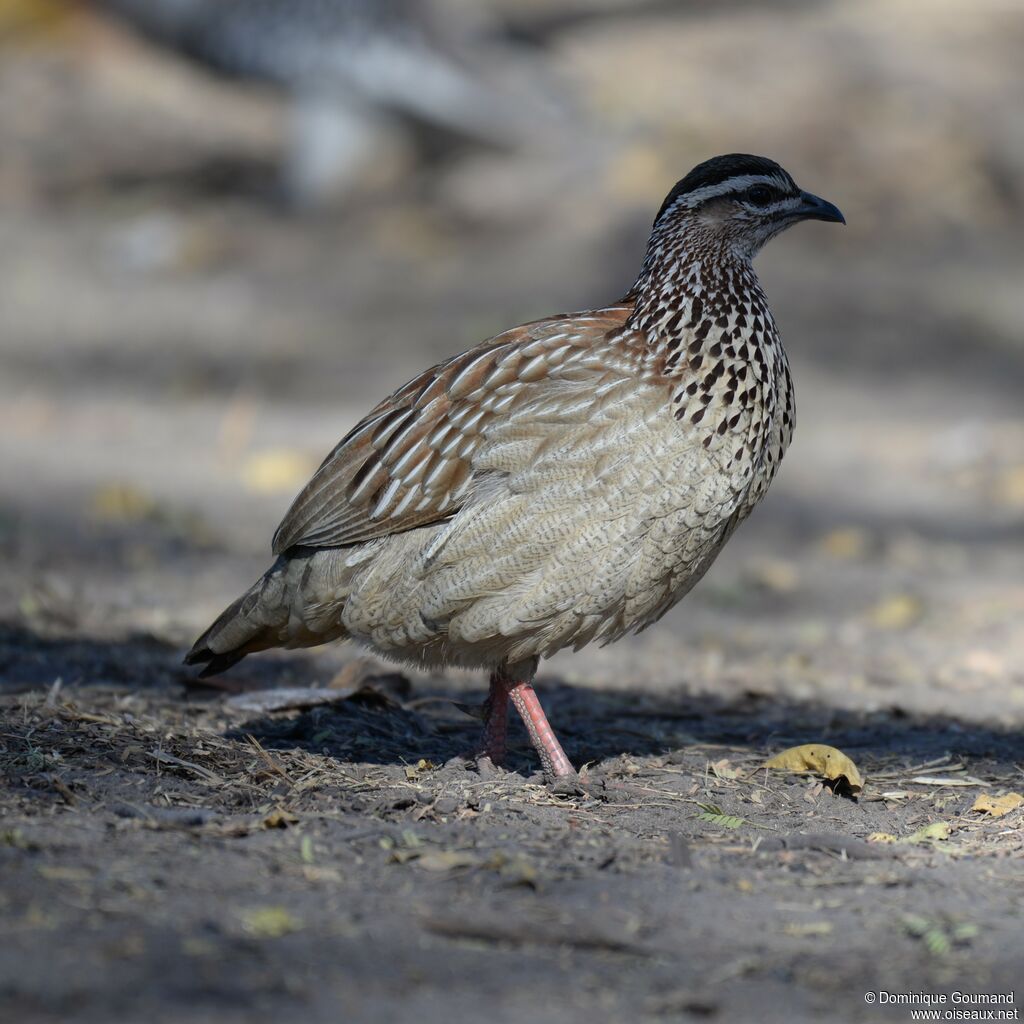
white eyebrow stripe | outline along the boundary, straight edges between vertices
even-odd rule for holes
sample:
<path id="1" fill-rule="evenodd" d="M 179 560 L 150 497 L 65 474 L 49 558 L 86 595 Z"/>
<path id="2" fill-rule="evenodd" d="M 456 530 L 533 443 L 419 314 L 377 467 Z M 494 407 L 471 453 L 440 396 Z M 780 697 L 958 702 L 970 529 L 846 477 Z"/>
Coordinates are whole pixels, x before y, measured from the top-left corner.
<path id="1" fill-rule="evenodd" d="M 729 178 L 724 181 L 683 194 L 679 200 L 680 204 L 686 207 L 691 208 L 713 198 L 745 190 L 757 185 L 763 185 L 783 191 L 788 193 L 792 185 L 775 174 L 763 175 L 740 175 Z"/>

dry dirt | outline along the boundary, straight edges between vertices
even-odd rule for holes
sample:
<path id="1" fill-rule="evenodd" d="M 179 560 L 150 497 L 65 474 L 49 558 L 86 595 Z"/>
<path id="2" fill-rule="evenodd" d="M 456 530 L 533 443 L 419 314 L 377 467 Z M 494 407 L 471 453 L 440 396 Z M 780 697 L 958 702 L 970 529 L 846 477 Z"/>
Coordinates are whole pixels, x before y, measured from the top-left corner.
<path id="1" fill-rule="evenodd" d="M 906 1021 L 910 1012 L 865 1003 L 865 991 L 1013 992 L 1024 958 L 1022 808 L 997 819 L 971 809 L 978 795 L 1024 792 L 1024 361 L 1020 250 L 1023 111 L 1014 46 L 1024 31 L 1008 5 L 973 4 L 969 32 L 946 2 L 925 23 L 898 2 L 879 5 L 730 5 L 730 14 L 669 13 L 572 27 L 553 44 L 605 137 L 590 176 L 471 152 L 407 169 L 328 216 L 293 216 L 274 199 L 281 102 L 212 81 L 87 19 L 39 29 L 0 48 L 0 560 L 0 1001 L 9 1020 L 40 1022 L 442 1021 Z M 587 767 L 580 793 L 547 790 L 521 731 L 507 772 L 466 766 L 476 723 L 455 705 L 480 702 L 486 681 L 467 673 L 427 676 L 366 662 L 348 648 L 249 659 L 215 686 L 199 686 L 179 662 L 197 631 L 265 567 L 271 531 L 306 474 L 369 404 L 428 363 L 522 319 L 615 298 L 637 267 L 650 214 L 672 178 L 713 150 L 765 149 L 848 214 L 847 232 L 810 224 L 765 252 L 760 267 L 795 365 L 800 413 L 796 440 L 773 492 L 694 594 L 643 636 L 542 665 L 537 688 L 572 760 Z M 769 756 L 800 742 L 830 743 L 853 758 L 866 779 L 859 795 L 762 767 Z M 278 687 L 319 688 L 316 706 L 267 709 Z M 759 81 L 779 82 L 774 108 L 749 100 Z M 698 81 L 706 85 L 698 116 L 677 115 Z M 599 72 L 615 55 L 624 65 L 613 94 Z"/>

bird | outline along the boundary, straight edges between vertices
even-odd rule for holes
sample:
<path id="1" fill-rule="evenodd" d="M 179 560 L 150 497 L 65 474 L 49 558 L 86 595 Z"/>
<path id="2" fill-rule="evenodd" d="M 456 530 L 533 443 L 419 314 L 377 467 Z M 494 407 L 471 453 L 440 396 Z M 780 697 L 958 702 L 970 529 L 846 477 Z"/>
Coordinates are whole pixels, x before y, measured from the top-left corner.
<path id="1" fill-rule="evenodd" d="M 462 666 L 490 672 L 479 755 L 500 766 L 506 756 L 509 703 L 519 712 L 549 782 L 578 778 L 531 685 L 540 660 L 564 648 L 613 641 L 656 622 L 701 579 L 731 535 L 764 496 L 790 443 L 795 423 L 794 384 L 775 321 L 752 264 L 765 242 L 805 219 L 846 224 L 836 205 L 800 189 L 778 162 L 747 154 L 727 154 L 700 163 L 671 189 L 656 215 L 639 275 L 620 301 L 522 324 L 430 368 L 383 400 L 336 445 L 291 506 L 273 538 L 274 565 L 200 636 L 185 661 L 203 666 L 202 676 L 222 672 L 250 653 L 276 647 L 297 648 L 348 638 L 389 659 L 424 667 Z"/>
<path id="2" fill-rule="evenodd" d="M 126 23 L 142 35 L 208 69 L 233 78 L 268 83 L 292 98 L 285 189 L 297 205 L 320 205 L 347 190 L 360 172 L 379 158 L 382 136 L 398 114 L 414 123 L 486 147 L 509 150 L 537 141 L 539 123 L 562 124 L 554 115 L 553 81 L 522 47 L 476 38 L 474 18 L 453 16 L 438 0 L 92 0 L 98 7 Z M 509 88 L 500 86 L 491 72 L 510 64 L 518 66 L 514 102 Z"/>

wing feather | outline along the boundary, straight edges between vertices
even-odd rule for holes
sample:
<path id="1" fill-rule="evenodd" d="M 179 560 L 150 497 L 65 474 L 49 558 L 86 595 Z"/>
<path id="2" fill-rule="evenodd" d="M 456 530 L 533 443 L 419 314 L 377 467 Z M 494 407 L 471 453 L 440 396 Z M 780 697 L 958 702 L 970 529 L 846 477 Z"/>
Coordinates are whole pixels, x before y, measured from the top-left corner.
<path id="1" fill-rule="evenodd" d="M 502 418 L 543 389 L 542 381 L 553 378 L 609 332 L 622 325 L 631 308 L 625 305 L 538 321 L 509 331 L 422 373 L 379 404 L 331 452 L 292 505 L 274 536 L 275 554 L 297 546 L 344 547 L 441 521 L 458 512 L 471 490 L 474 458 L 496 416 Z"/>

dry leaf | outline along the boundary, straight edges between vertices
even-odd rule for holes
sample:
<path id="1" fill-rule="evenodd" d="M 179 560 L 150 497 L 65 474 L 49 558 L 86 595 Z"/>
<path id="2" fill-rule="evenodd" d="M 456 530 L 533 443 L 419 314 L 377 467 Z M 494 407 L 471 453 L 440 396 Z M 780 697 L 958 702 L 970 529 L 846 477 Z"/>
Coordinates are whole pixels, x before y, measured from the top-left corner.
<path id="1" fill-rule="evenodd" d="M 253 908 L 241 912 L 240 917 L 242 926 L 246 933 L 257 938 L 276 938 L 297 930 L 302 927 L 301 922 L 290 913 L 286 908 L 279 906 L 270 906 L 259 908 Z"/>
<path id="2" fill-rule="evenodd" d="M 948 822 L 938 821 L 923 827 L 902 841 L 909 843 L 918 844 L 932 841 L 948 839 L 952 831 L 952 827 Z"/>
<path id="3" fill-rule="evenodd" d="M 662 183 L 672 170 L 666 166 L 664 155 L 657 147 L 641 145 L 632 145 L 622 149 L 610 165 L 608 171 L 608 184 L 615 195 L 624 199 L 634 200 L 647 204 L 653 201 L 662 187 Z"/>
<path id="4" fill-rule="evenodd" d="M 852 760 L 836 748 L 822 744 L 806 744 L 790 748 L 770 758 L 764 765 L 768 768 L 799 773 L 813 772 L 830 781 L 845 779 L 851 792 L 855 794 L 863 789 L 863 781 L 858 769 Z"/>
<path id="5" fill-rule="evenodd" d="M 992 677 L 998 677 L 1006 673 L 1007 667 L 1004 659 L 992 651 L 978 648 L 968 651 L 964 656 L 961 663 L 964 668 L 971 672 Z"/>
<path id="6" fill-rule="evenodd" d="M 90 510 L 92 518 L 101 523 L 123 525 L 151 522 L 160 524 L 182 538 L 199 543 L 208 543 L 212 538 L 209 528 L 198 514 L 163 503 L 129 482 L 102 484 L 91 495 Z M 140 558 L 147 558 L 146 548 L 138 548 Z"/>
<path id="7" fill-rule="evenodd" d="M 730 780 L 738 778 L 741 773 L 737 769 L 731 768 L 728 758 L 723 758 L 718 761 L 710 763 L 710 768 L 717 777 L 724 780 Z"/>
<path id="8" fill-rule="evenodd" d="M 800 582 L 799 571 L 793 563 L 779 559 L 761 559 L 748 566 L 747 574 L 753 583 L 768 591 L 780 594 L 790 594 L 798 589 Z"/>
<path id="9" fill-rule="evenodd" d="M 924 785 L 944 787 L 960 787 L 987 786 L 990 784 L 970 776 L 965 776 L 961 778 L 921 776 L 915 776 L 909 782 L 919 785 Z"/>
<path id="10" fill-rule="evenodd" d="M 321 688 L 291 687 L 283 687 L 275 689 L 241 693 L 228 698 L 225 703 L 228 708 L 249 713 L 264 713 L 295 709 L 301 710 L 324 704 L 341 701 L 350 697 L 354 691 L 347 692 L 326 690 Z"/>
<path id="11" fill-rule="evenodd" d="M 153 517 L 157 509 L 157 503 L 152 497 L 131 484 L 125 483 L 112 483 L 99 486 L 93 493 L 91 499 L 91 511 L 94 517 L 105 523 L 125 523 L 138 522 Z"/>
<path id="12" fill-rule="evenodd" d="M 264 828 L 271 829 L 278 828 L 283 829 L 295 824 L 299 821 L 298 817 L 290 812 L 281 808 L 277 808 L 272 811 L 261 821 Z"/>
<path id="13" fill-rule="evenodd" d="M 61 865 L 40 865 L 37 870 L 40 875 L 48 880 L 74 882 L 82 882 L 90 880 L 93 876 L 93 872 L 83 868 Z"/>
<path id="14" fill-rule="evenodd" d="M 343 666 L 327 684 L 327 688 L 352 691 L 369 688 L 382 693 L 399 701 L 407 700 L 412 695 L 412 684 L 406 676 L 383 665 L 376 659 L 369 657 L 361 657 L 352 660 Z"/>
<path id="15" fill-rule="evenodd" d="M 425 852 L 415 860 L 416 865 L 422 869 L 434 872 L 442 872 L 477 866 L 482 863 L 481 858 L 477 855 L 468 851 L 448 851 L 439 850 Z"/>
<path id="16" fill-rule="evenodd" d="M 810 922 L 792 922 L 784 926 L 783 931 L 786 935 L 797 937 L 807 937 L 822 936 L 830 934 L 833 930 L 833 926 L 830 922 L 820 921 L 812 921 Z"/>
<path id="17" fill-rule="evenodd" d="M 995 496 L 1000 503 L 1017 510 L 1024 509 L 1024 466 L 1012 466 L 1001 472 L 995 483 Z"/>
<path id="18" fill-rule="evenodd" d="M 506 882 L 511 885 L 518 885 L 535 886 L 537 879 L 537 871 L 533 863 L 524 856 L 517 854 L 509 858 L 499 850 L 489 858 L 485 866 L 498 871 Z"/>
<path id="19" fill-rule="evenodd" d="M 883 599 L 870 610 L 869 617 L 872 624 L 881 629 L 892 630 L 900 630 L 905 629 L 919 621 L 923 614 L 923 606 L 921 601 L 912 595 L 904 594 L 892 594 Z"/>
<path id="20" fill-rule="evenodd" d="M 293 491 L 304 484 L 316 469 L 316 462 L 303 453 L 283 448 L 272 448 L 254 453 L 246 459 L 241 468 L 240 474 L 243 482 L 248 489 L 256 493 L 267 494 L 274 494 Z"/>
<path id="21" fill-rule="evenodd" d="M 862 558 L 868 553 L 870 542 L 868 534 L 862 529 L 855 527 L 845 527 L 836 529 L 822 537 L 819 543 L 821 548 L 827 555 L 840 560 L 854 560 Z"/>
<path id="22" fill-rule="evenodd" d="M 868 841 L 874 843 L 893 844 L 897 843 L 918 845 L 948 839 L 952 831 L 952 827 L 948 822 L 940 821 L 925 826 L 908 836 L 901 838 L 889 833 L 876 832 L 869 835 Z"/>
<path id="23" fill-rule="evenodd" d="M 1024 804 L 1024 796 L 1014 791 L 997 797 L 986 794 L 979 795 L 972 806 L 971 810 L 987 814 L 993 817 L 1000 817 L 1014 810 Z"/>
<path id="24" fill-rule="evenodd" d="M 436 770 L 438 766 L 430 761 L 422 758 L 413 766 L 408 764 L 405 768 L 405 773 L 407 780 L 414 781 L 419 778 L 422 773 Z"/>
<path id="25" fill-rule="evenodd" d="M 265 713 L 296 709 L 301 710 L 327 704 L 339 703 L 349 700 L 381 707 L 392 707 L 396 706 L 388 694 L 368 685 L 344 688 L 283 687 L 274 689 L 244 692 L 230 696 L 224 701 L 227 708 L 248 713 Z M 389 678 L 381 675 L 382 680 Z"/>
<path id="26" fill-rule="evenodd" d="M 13 39 L 15 33 L 31 38 L 52 35 L 57 32 L 75 16 L 75 11 L 63 4 L 47 0 L 6 0 L 0 7 L 0 32 L 6 37 Z"/>
<path id="27" fill-rule="evenodd" d="M 334 868 L 305 864 L 302 868 L 302 875 L 308 881 L 316 883 L 340 883 L 343 879 L 341 872 Z"/>

